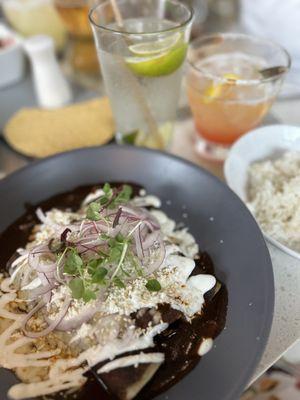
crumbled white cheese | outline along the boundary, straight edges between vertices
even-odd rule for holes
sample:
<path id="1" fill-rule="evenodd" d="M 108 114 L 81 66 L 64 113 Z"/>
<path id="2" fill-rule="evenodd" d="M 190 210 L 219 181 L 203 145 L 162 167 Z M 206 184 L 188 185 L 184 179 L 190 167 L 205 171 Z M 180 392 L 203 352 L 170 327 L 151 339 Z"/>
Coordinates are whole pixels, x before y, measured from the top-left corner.
<path id="1" fill-rule="evenodd" d="M 179 310 L 185 314 L 187 318 L 191 318 L 196 312 L 200 312 L 204 301 L 203 295 L 214 286 L 216 281 L 214 277 L 210 275 L 199 275 L 197 280 L 192 277 L 191 283 L 189 280 L 185 283 L 187 276 L 187 268 L 181 270 L 180 267 L 170 267 L 161 269 L 154 274 L 155 278 L 160 282 L 162 289 L 157 292 L 151 292 L 146 288 L 147 278 L 138 278 L 127 284 L 126 288 L 120 289 L 113 287 L 109 292 L 107 299 L 99 304 L 99 311 L 105 314 L 109 314 L 118 313 L 128 315 L 142 308 L 148 308 L 157 307 L 158 304 L 166 303 L 170 304 L 173 308 Z M 190 263 L 189 268 L 192 269 Z"/>
<path id="2" fill-rule="evenodd" d="M 62 234 L 65 226 L 70 224 L 73 220 L 78 220 L 83 217 L 80 213 L 76 213 L 68 211 L 64 211 L 60 210 L 54 208 L 46 212 L 46 217 L 45 222 L 39 225 L 39 230 L 35 233 L 35 237 L 33 241 L 29 243 L 28 248 L 30 248 L 38 244 L 46 242 L 52 237 L 57 234 L 58 228 Z"/>
<path id="3" fill-rule="evenodd" d="M 175 221 L 168 218 L 166 214 L 160 210 L 151 210 L 151 214 L 157 219 L 161 227 L 161 230 L 163 234 L 167 236 L 173 233 L 175 229 L 176 225 Z"/>
<path id="4" fill-rule="evenodd" d="M 74 335 L 70 341 L 70 344 L 78 341 L 79 340 L 84 339 L 88 337 L 92 337 L 93 331 L 94 329 L 92 325 L 88 323 L 83 323 L 76 331 L 75 335 Z"/>
<path id="5" fill-rule="evenodd" d="M 158 197 L 151 195 L 146 195 L 143 197 L 135 197 L 132 201 L 132 202 L 135 206 L 142 207 L 153 207 L 157 208 L 161 207 L 161 201 Z"/>
<path id="6" fill-rule="evenodd" d="M 165 237 L 165 239 L 169 240 L 177 244 L 181 252 L 188 257 L 192 258 L 199 252 L 199 248 L 193 236 L 188 232 L 186 228 L 182 229 L 176 230 L 176 225 L 175 221 L 167 217 L 165 213 L 160 210 L 151 210 L 151 214 L 157 219 L 161 227 L 161 230 Z"/>

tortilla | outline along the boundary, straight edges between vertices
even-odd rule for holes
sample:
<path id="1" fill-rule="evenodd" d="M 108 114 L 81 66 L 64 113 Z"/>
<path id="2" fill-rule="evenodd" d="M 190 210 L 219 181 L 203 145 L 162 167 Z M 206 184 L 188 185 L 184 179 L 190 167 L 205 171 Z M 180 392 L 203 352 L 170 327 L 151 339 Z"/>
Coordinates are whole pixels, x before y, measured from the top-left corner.
<path id="1" fill-rule="evenodd" d="M 53 110 L 46 110 L 35 108 L 26 108 L 22 109 L 15 114 L 6 125 L 4 129 L 4 135 L 7 141 L 14 149 L 23 154 L 28 156 L 41 158 L 65 151 L 83 147 L 103 145 L 112 139 L 114 134 L 114 123 L 109 101 L 107 97 L 103 97 L 99 99 L 95 99 Z"/>

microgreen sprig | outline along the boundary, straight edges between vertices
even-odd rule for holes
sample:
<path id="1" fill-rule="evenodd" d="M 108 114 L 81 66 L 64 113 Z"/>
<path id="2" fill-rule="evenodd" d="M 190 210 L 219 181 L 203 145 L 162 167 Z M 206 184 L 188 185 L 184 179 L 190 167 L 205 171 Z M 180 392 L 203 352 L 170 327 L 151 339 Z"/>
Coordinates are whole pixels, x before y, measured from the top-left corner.
<path id="1" fill-rule="evenodd" d="M 118 208 L 122 204 L 127 203 L 130 199 L 132 195 L 132 187 L 125 184 L 119 188 L 115 189 L 111 187 L 109 183 L 105 183 L 102 189 L 104 194 L 97 199 L 97 200 L 90 203 L 87 209 L 86 218 L 93 221 L 97 221 L 101 219 L 101 212 L 106 208 L 110 209 L 114 209 Z"/>
<path id="2" fill-rule="evenodd" d="M 125 282 L 133 276 L 144 276 L 143 268 L 140 261 L 136 255 L 132 246 L 133 236 L 134 232 L 141 227 L 144 221 L 139 221 L 132 228 L 126 236 L 119 233 L 115 237 L 107 233 L 101 233 L 101 227 L 98 232 L 99 238 L 103 240 L 103 244 L 92 251 L 96 254 L 93 259 L 87 260 L 83 253 L 79 253 L 76 247 L 68 247 L 71 245 L 67 241 L 67 236 L 70 230 L 65 230 L 63 237 L 65 245 L 68 245 L 60 255 L 58 265 L 64 261 L 63 273 L 71 278 L 68 284 L 74 299 L 82 299 L 86 302 L 96 298 L 102 286 L 107 287 L 113 285 L 119 288 L 126 288 Z M 132 195 L 132 188 L 128 185 L 124 185 L 118 188 L 112 188 L 107 182 L 102 188 L 103 194 L 96 200 L 89 204 L 86 213 L 86 218 L 92 221 L 102 221 L 106 223 L 109 229 L 114 229 L 119 223 L 122 213 L 122 205 L 126 204 L 130 199 Z M 161 290 L 161 284 L 155 279 L 148 279 L 145 285 L 150 292 L 156 292 Z M 118 210 L 110 214 L 103 212 L 106 209 Z M 112 221 L 110 218 L 111 214 L 113 217 Z"/>

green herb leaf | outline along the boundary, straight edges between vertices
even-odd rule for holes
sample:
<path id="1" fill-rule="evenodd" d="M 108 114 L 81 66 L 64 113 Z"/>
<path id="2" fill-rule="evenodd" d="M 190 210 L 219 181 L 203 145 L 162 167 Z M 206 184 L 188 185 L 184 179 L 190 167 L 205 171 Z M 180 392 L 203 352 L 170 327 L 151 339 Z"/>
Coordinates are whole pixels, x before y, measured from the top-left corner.
<path id="1" fill-rule="evenodd" d="M 89 219 L 95 221 L 99 220 L 101 217 L 100 212 L 99 214 L 100 206 L 98 202 L 91 202 L 88 207 L 86 216 L 88 220 Z"/>
<path id="2" fill-rule="evenodd" d="M 101 262 L 103 262 L 105 257 L 106 259 L 108 256 L 109 255 L 100 249 L 98 249 L 98 254 L 103 257 L 101 260 Z"/>
<path id="3" fill-rule="evenodd" d="M 116 242 L 122 244 L 122 246 L 125 240 L 125 237 L 119 233 L 118 235 L 117 233 L 116 239 L 115 237 Z"/>
<path id="4" fill-rule="evenodd" d="M 78 299 L 82 298 L 85 291 L 84 286 L 84 284 L 81 278 L 78 277 L 73 279 L 69 282 L 69 287 L 71 290 L 73 298 Z"/>
<path id="5" fill-rule="evenodd" d="M 86 289 L 83 294 L 82 297 L 85 302 L 89 302 L 91 300 L 96 299 L 96 297 L 97 297 L 95 292 L 90 289 Z"/>
<path id="6" fill-rule="evenodd" d="M 101 239 L 106 241 L 110 239 L 110 236 L 106 235 L 108 234 L 102 233 L 104 234 L 100 234 L 100 237 Z"/>
<path id="7" fill-rule="evenodd" d="M 88 272 L 93 275 L 96 271 L 99 265 L 103 263 L 104 259 L 102 258 L 100 259 L 93 259 L 88 262 L 87 265 Z"/>
<path id="8" fill-rule="evenodd" d="M 161 290 L 161 285 L 158 280 L 154 279 L 150 279 L 150 281 L 149 279 L 146 285 L 146 288 L 151 292 L 157 292 Z"/>
<path id="9" fill-rule="evenodd" d="M 139 132 L 137 129 L 136 131 L 134 131 L 128 134 L 122 136 L 122 140 L 124 143 L 134 145 Z"/>
<path id="10" fill-rule="evenodd" d="M 104 279 L 108 272 L 108 270 L 107 269 L 103 267 L 99 267 L 95 272 L 93 275 L 92 279 L 92 283 L 102 284 L 104 283 Z"/>
<path id="11" fill-rule="evenodd" d="M 105 194 L 107 195 L 111 194 L 112 190 L 110 185 L 109 183 L 105 183 L 102 189 Z"/>
<path id="12" fill-rule="evenodd" d="M 118 247 L 112 247 L 110 251 L 109 260 L 109 262 L 115 263 L 113 262 L 118 262 L 121 256 L 122 250 L 122 246 L 121 249 Z"/>
<path id="13" fill-rule="evenodd" d="M 87 218 L 91 220 L 98 220 L 101 218 L 100 211 L 100 207 L 107 207 L 111 209 L 117 208 L 121 203 L 127 203 L 130 199 L 132 194 L 132 190 L 131 186 L 127 185 L 123 185 L 121 190 L 115 196 L 116 190 L 112 189 L 109 183 L 105 183 L 102 189 L 104 193 L 98 200 L 89 204 L 87 211 Z"/>
<path id="14" fill-rule="evenodd" d="M 106 196 L 102 196 L 99 200 L 101 206 L 107 205 L 106 204 L 109 202 L 109 198 Z"/>
<path id="15" fill-rule="evenodd" d="M 120 278 L 116 277 L 113 280 L 114 285 L 118 287 L 119 288 L 125 288 L 125 284 L 124 283 Z"/>
<path id="16" fill-rule="evenodd" d="M 64 266 L 64 271 L 66 274 L 73 275 L 77 273 L 79 269 L 81 269 L 83 265 L 83 262 L 79 255 L 74 251 L 72 251 L 68 256 Z"/>
<path id="17" fill-rule="evenodd" d="M 124 203 L 128 203 L 132 195 L 132 187 L 128 185 L 124 184 L 126 185 L 123 185 L 121 192 L 119 192 L 115 199 L 113 201 L 109 206 L 109 208 L 115 208 L 121 204 Z"/>

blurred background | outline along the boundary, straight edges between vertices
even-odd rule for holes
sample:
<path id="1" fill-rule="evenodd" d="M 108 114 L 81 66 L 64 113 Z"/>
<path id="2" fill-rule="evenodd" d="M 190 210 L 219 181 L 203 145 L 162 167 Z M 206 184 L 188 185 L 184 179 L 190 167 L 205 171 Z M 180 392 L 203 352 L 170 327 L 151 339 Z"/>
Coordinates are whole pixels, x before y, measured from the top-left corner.
<path id="1" fill-rule="evenodd" d="M 60 59 L 64 62 L 65 72 L 84 85 L 96 89 L 95 83 L 99 78 L 99 69 L 90 26 L 87 16 L 88 11 L 92 6 L 102 2 L 100 0 L 1 0 L 1 18 L 22 37 L 28 37 L 38 34 L 50 35 L 54 40 L 57 53 Z M 300 53 L 298 37 L 300 33 L 300 2 L 296 0 L 289 0 L 284 2 L 274 0 L 182 0 L 193 7 L 195 11 L 195 17 L 192 34 L 192 38 L 211 32 L 244 32 L 271 39 L 285 47 L 293 58 L 293 69 L 289 78 L 295 84 L 299 85 Z"/>

